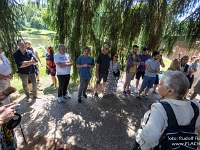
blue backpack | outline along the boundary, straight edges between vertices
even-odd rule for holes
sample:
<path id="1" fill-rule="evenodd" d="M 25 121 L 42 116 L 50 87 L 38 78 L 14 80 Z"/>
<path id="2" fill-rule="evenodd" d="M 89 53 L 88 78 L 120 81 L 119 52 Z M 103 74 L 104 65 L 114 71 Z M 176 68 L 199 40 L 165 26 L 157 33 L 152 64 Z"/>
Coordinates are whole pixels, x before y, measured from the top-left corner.
<path id="1" fill-rule="evenodd" d="M 199 134 L 195 133 L 195 128 L 196 120 L 199 114 L 199 109 L 195 103 L 191 102 L 191 105 L 194 111 L 194 116 L 191 120 L 190 124 L 186 126 L 179 126 L 177 122 L 177 120 L 172 108 L 169 103 L 162 101 L 160 101 L 166 112 L 168 117 L 168 126 L 161 137 L 159 141 L 159 144 L 153 149 L 156 150 L 174 150 L 172 149 L 179 150 L 196 150 L 199 144 L 200 144 L 198 141 L 198 135 Z"/>

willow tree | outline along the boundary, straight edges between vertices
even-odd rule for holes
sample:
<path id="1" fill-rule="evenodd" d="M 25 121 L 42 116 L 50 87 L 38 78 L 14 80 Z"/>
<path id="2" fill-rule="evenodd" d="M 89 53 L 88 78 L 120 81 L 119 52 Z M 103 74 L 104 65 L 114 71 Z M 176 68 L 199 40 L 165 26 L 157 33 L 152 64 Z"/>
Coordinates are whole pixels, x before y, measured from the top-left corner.
<path id="1" fill-rule="evenodd" d="M 55 30 L 57 34 L 55 37 L 55 44 L 62 43 L 66 44 L 67 50 L 71 55 L 74 62 L 73 71 L 73 76 L 75 80 L 77 76 L 77 70 L 75 67 L 75 62 L 77 58 L 81 53 L 81 48 L 86 45 L 91 46 L 92 48 L 92 54 L 95 59 L 100 52 L 103 44 L 108 43 L 111 48 L 110 54 L 117 52 L 124 55 L 119 59 L 123 62 L 132 45 L 137 44 L 141 46 L 145 45 L 152 51 L 156 49 L 165 49 L 166 53 L 170 54 L 172 51 L 172 47 L 177 40 L 183 40 L 191 44 L 199 39 L 200 27 L 200 0 L 147 0 L 143 1 L 133 0 L 73 0 L 47 0 L 47 16 L 46 20 L 51 29 Z M 12 54 L 16 47 L 15 41 L 19 34 L 16 28 L 19 26 L 17 24 L 18 16 L 21 16 L 21 11 L 15 9 L 21 6 L 14 0 L 3 0 L 0 2 L 1 14 L 0 18 L 1 22 L 0 27 L 1 30 L 0 41 L 5 49 L 7 55 L 12 59 Z M 179 19 L 185 15 L 189 15 L 181 20 Z"/>
<path id="2" fill-rule="evenodd" d="M 10 59 L 12 67 L 15 71 L 16 69 L 13 68 L 15 68 L 13 57 L 13 53 L 16 49 L 17 48 L 16 44 L 16 40 L 20 35 L 20 34 L 16 28 L 20 26 L 17 24 L 18 18 L 19 17 L 21 13 L 17 10 L 19 10 L 18 7 L 20 7 L 18 3 L 14 0 L 1 0 L 0 3 L 0 13 L 1 11 L 0 20 L 0 41 L 1 47 L 7 57 Z"/>

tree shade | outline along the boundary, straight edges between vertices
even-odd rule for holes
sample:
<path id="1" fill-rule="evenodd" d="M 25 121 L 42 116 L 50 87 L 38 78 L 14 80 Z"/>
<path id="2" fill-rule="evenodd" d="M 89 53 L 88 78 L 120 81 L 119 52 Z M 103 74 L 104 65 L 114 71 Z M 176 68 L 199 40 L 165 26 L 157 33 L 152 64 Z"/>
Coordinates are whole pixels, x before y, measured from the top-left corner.
<path id="1" fill-rule="evenodd" d="M 52 30 L 56 31 L 55 44 L 63 43 L 67 46 L 67 50 L 71 55 L 74 61 L 73 74 L 74 79 L 76 79 L 78 75 L 77 70 L 75 67 L 75 61 L 81 53 L 81 47 L 86 46 L 90 46 L 92 50 L 91 53 L 95 59 L 101 51 L 103 44 L 108 43 L 110 47 L 110 54 L 116 52 L 120 54 L 119 58 L 122 64 L 122 69 L 125 65 L 125 60 L 127 55 L 130 51 L 133 44 L 137 44 L 141 47 L 146 45 L 151 51 L 158 50 L 164 50 L 165 53 L 169 54 L 173 52 L 172 48 L 175 42 L 178 40 L 189 42 L 191 46 L 194 41 L 199 40 L 200 28 L 200 0 L 94 0 L 56 0 L 58 1 L 50 0 L 46 1 L 47 6 L 45 22 Z M 12 29 L 9 29 L 11 38 L 16 38 L 18 35 L 16 22 L 17 14 L 14 8 L 20 6 L 13 0 L 8 1 L 3 0 L 1 2 L 1 9 L 7 17 L 1 17 L 1 22 L 3 21 L 12 25 Z M 11 42 L 13 46 L 14 39 L 10 40 L 7 34 L 0 40 L 3 43 Z M 8 30 L 6 26 L 0 25 L 1 29 L 5 34 Z M 180 18 L 186 16 L 184 19 L 180 20 Z"/>

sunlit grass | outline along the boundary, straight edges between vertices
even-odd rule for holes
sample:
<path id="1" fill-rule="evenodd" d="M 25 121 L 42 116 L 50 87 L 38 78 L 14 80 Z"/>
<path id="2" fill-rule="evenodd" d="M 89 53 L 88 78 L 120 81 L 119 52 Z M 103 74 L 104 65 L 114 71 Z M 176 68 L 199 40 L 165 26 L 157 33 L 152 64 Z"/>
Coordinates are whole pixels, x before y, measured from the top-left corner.
<path id="1" fill-rule="evenodd" d="M 22 33 L 37 34 L 42 35 L 52 35 L 56 33 L 56 32 L 49 30 L 40 30 L 33 28 L 26 28 L 26 31 L 19 31 Z"/>

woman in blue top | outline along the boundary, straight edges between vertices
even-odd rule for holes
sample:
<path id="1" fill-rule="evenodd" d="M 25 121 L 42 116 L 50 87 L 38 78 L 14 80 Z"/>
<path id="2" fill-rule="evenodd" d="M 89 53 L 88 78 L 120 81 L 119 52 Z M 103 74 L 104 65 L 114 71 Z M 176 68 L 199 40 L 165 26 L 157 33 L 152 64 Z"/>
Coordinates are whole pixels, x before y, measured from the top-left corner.
<path id="1" fill-rule="evenodd" d="M 54 51 L 52 47 L 50 46 L 47 47 L 46 60 L 46 67 L 48 71 L 46 72 L 49 74 L 51 74 L 51 78 L 53 83 L 52 85 L 54 85 L 54 90 L 58 89 L 57 88 L 57 81 L 55 76 L 56 74 L 56 66 L 54 62 Z"/>

